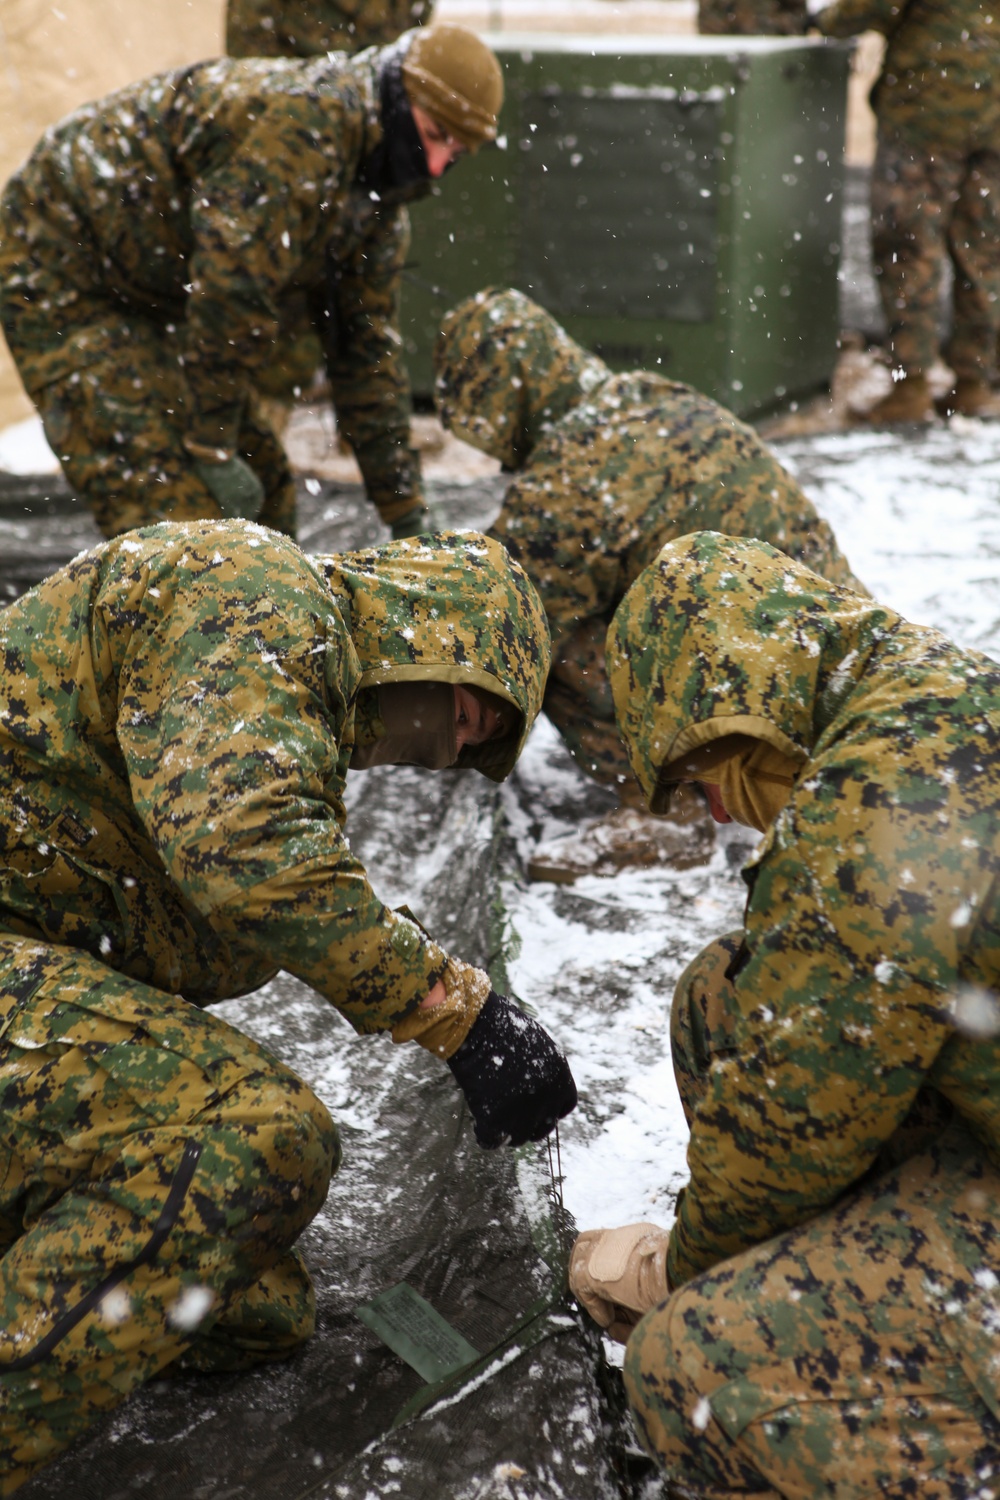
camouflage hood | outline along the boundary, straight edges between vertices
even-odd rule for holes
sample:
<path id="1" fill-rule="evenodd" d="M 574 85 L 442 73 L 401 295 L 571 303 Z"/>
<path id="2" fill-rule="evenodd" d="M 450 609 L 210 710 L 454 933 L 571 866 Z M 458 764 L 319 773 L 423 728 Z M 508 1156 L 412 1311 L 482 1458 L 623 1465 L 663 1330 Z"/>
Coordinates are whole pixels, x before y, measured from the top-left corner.
<path id="1" fill-rule="evenodd" d="M 609 378 L 608 366 L 577 344 L 543 308 L 516 290 L 487 289 L 461 303 L 445 317 L 435 348 L 435 392 L 442 423 L 461 439 L 500 460 L 508 470 L 524 465 L 544 432 L 582 398 Z"/>
<path id="2" fill-rule="evenodd" d="M 515 707 L 521 719 L 515 733 L 480 746 L 466 745 L 455 762 L 459 768 L 474 768 L 498 782 L 510 773 L 541 706 L 549 662 L 549 635 L 541 600 L 525 574 L 498 542 L 477 533 L 447 532 L 316 560 L 347 619 L 362 673 L 358 691 L 390 682 L 426 680 L 462 684 L 491 691 Z"/>
<path id="3" fill-rule="evenodd" d="M 631 587 L 617 610 L 607 635 L 607 661 L 619 727 L 628 749 L 631 765 L 654 812 L 669 804 L 670 788 L 659 784 L 660 772 L 678 757 L 725 735 L 742 734 L 762 740 L 801 766 L 861 676 L 873 649 L 903 623 L 899 615 L 821 578 L 765 543 L 702 531 L 668 544 Z"/>

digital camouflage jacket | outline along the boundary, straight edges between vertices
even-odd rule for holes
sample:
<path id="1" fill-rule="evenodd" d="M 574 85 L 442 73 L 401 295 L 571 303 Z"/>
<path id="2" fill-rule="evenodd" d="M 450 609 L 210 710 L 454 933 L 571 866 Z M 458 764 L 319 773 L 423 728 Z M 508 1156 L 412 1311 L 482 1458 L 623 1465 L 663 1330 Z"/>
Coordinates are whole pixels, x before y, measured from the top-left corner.
<path id="1" fill-rule="evenodd" d="M 806 0 L 698 0 L 698 29 L 701 34 L 786 35 L 803 35 L 809 21 Z"/>
<path id="2" fill-rule="evenodd" d="M 762 543 L 701 533 L 670 544 L 627 594 L 608 633 L 607 656 L 620 728 L 647 799 L 655 805 L 659 769 L 693 747 L 734 731 L 764 739 L 802 763 L 792 794 L 743 873 L 748 887 L 744 947 L 731 974 L 741 1018 L 730 1055 L 714 1065 L 690 1128 L 690 1183 L 680 1200 L 667 1263 L 672 1285 L 807 1219 L 863 1177 L 926 1085 L 949 1101 L 1000 1167 L 1000 666 L 876 604 L 830 585 Z"/>
<path id="3" fill-rule="evenodd" d="M 816 23 L 827 36 L 844 37 L 874 29 L 888 38 L 882 71 L 870 98 L 881 124 L 902 132 L 917 148 L 1000 149 L 1000 10 L 989 0 L 836 0 L 816 17 Z"/>
<path id="4" fill-rule="evenodd" d="M 226 15 L 226 52 L 235 57 L 291 56 L 312 57 L 335 51 L 354 53 L 370 46 L 389 44 L 406 30 L 430 22 L 432 6 L 424 0 L 229 0 Z"/>
<path id="5" fill-rule="evenodd" d="M 364 689 L 384 681 L 417 678 L 485 686 L 515 704 L 521 716 L 517 735 L 464 751 L 460 761 L 500 780 L 510 769 L 541 702 L 548 655 L 544 615 L 530 583 L 496 543 L 472 532 L 309 560 L 290 541 L 249 522 L 201 522 L 136 531 L 82 555 L 0 614 L 4 668 L 0 698 L 0 926 L 16 934 L 84 949 L 121 972 L 201 1005 L 255 988 L 283 967 L 317 988 L 362 1032 L 388 1029 L 423 998 L 444 969 L 447 956 L 408 919 L 381 904 L 345 836 L 344 784 Z"/>
<path id="6" fill-rule="evenodd" d="M 369 496 L 387 519 L 412 507 L 419 484 L 408 442 L 411 397 L 398 329 L 401 272 L 410 236 L 405 209 L 382 209 L 356 181 L 361 164 L 381 139 L 374 52 L 354 58 L 210 62 L 149 78 L 80 109 L 47 132 L 6 188 L 0 209 L 0 274 L 4 282 L 5 317 L 15 329 L 19 364 L 30 394 L 85 367 L 97 355 L 88 348 L 87 325 L 108 304 L 133 306 L 163 325 L 163 340 L 174 341 L 190 393 L 190 438 L 211 447 L 234 448 L 238 420 L 254 371 L 267 364 L 280 331 L 299 327 L 305 304 L 323 340 L 338 420 L 359 461 Z"/>
<path id="7" fill-rule="evenodd" d="M 573 340 L 542 307 L 517 291 L 489 289 L 462 303 L 446 317 L 436 345 L 436 398 L 443 423 L 468 443 L 498 458 L 514 475 L 492 532 L 525 567 L 542 596 L 557 657 L 563 638 L 585 620 L 608 621 L 628 588 L 668 540 L 700 527 L 764 538 L 830 578 L 857 586 L 826 522 L 749 426 L 691 387 L 642 370 L 617 375 Z"/>

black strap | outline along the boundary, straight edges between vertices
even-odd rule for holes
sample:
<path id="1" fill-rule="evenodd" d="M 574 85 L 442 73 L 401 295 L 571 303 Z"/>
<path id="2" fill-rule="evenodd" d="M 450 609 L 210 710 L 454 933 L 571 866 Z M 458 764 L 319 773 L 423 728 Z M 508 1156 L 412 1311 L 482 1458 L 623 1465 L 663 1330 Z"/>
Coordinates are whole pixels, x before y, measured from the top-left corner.
<path id="1" fill-rule="evenodd" d="M 201 1141 L 189 1139 L 185 1145 L 181 1162 L 172 1181 L 165 1201 L 149 1239 L 137 1256 L 117 1268 L 70 1309 L 31 1350 L 8 1363 L 0 1363 L 0 1380 L 4 1375 L 21 1372 L 47 1357 L 53 1350 L 111 1290 L 139 1268 L 154 1260 L 176 1222 L 189 1189 L 202 1149 Z"/>

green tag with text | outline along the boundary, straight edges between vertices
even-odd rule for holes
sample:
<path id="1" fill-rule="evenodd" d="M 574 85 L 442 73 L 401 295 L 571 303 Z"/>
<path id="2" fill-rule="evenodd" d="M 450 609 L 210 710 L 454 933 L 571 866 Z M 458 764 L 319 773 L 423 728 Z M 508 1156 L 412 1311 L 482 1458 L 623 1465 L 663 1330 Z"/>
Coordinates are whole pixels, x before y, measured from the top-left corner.
<path id="1" fill-rule="evenodd" d="M 480 1352 L 460 1335 L 430 1304 L 404 1281 L 378 1295 L 372 1302 L 357 1309 L 357 1315 L 381 1340 L 429 1383 L 438 1382 L 480 1358 Z"/>

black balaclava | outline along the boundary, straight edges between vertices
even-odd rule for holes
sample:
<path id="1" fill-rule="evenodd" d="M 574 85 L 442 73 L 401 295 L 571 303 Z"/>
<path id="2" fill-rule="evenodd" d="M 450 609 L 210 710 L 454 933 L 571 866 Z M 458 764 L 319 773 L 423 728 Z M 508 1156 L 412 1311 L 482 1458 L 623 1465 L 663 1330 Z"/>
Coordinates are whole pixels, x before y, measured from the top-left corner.
<path id="1" fill-rule="evenodd" d="M 401 70 L 404 53 L 394 46 L 383 51 L 379 72 L 380 114 L 383 134 L 378 146 L 366 157 L 358 174 L 358 184 L 386 203 L 405 202 L 421 196 L 428 190 L 430 179 L 426 154 L 414 121 Z"/>

